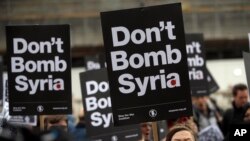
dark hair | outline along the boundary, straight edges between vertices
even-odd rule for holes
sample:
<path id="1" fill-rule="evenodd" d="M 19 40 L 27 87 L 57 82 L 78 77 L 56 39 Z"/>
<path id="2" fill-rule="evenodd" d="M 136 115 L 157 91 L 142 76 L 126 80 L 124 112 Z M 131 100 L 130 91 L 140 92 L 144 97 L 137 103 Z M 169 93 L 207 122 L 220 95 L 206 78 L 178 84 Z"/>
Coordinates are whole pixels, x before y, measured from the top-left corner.
<path id="1" fill-rule="evenodd" d="M 171 141 L 173 136 L 178 132 L 181 131 L 186 131 L 190 132 L 193 137 L 195 141 L 199 141 L 197 140 L 197 136 L 192 129 L 184 125 L 177 125 L 173 126 L 170 130 L 167 135 L 166 141 Z"/>
<path id="2" fill-rule="evenodd" d="M 46 116 L 44 120 L 44 124 L 45 128 L 44 126 L 45 130 L 49 130 L 46 128 L 48 128 L 48 124 L 55 124 L 61 121 L 66 121 L 66 123 L 68 123 L 67 116 L 63 115 L 48 115 L 50 116 Z"/>
<path id="3" fill-rule="evenodd" d="M 244 84 L 243 84 L 239 83 L 241 84 L 236 84 L 233 88 L 232 90 L 233 96 L 236 96 L 238 91 L 242 91 L 247 90 L 247 86 Z"/>

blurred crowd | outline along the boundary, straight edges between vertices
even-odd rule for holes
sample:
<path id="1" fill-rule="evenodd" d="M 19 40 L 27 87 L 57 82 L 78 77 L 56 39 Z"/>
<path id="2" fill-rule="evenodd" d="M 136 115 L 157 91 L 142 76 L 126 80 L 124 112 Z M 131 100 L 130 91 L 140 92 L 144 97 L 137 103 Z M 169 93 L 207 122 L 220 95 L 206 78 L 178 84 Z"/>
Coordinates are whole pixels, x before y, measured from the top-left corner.
<path id="1" fill-rule="evenodd" d="M 226 110 L 222 110 L 215 101 L 208 96 L 204 96 L 192 97 L 193 107 L 193 117 L 182 117 L 177 119 L 167 120 L 166 125 L 167 126 L 166 137 L 161 141 L 173 141 L 177 140 L 200 141 L 227 141 L 229 137 L 230 126 L 234 124 L 246 124 L 250 123 L 250 111 L 249 94 L 247 86 L 243 84 L 236 84 L 232 89 L 232 94 L 233 98 L 232 103 L 232 107 Z M 25 126 L 16 126 L 7 122 L 5 119 L 1 119 L 0 137 L 0 141 L 87 141 L 89 140 L 86 134 L 85 119 L 83 114 L 76 119 L 73 115 L 58 115 L 40 116 L 37 127 Z M 152 122 L 140 123 L 140 128 L 142 135 L 140 141 L 153 141 L 152 126 Z"/>

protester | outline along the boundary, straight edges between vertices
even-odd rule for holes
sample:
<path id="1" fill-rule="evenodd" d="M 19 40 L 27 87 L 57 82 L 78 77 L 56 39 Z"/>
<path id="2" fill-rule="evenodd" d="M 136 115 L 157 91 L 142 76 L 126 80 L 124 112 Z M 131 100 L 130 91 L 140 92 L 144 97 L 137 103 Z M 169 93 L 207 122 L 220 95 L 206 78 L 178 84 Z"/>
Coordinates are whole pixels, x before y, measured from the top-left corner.
<path id="1" fill-rule="evenodd" d="M 186 126 L 192 129 L 196 134 L 198 133 L 198 129 L 197 125 L 194 121 L 193 117 L 182 117 L 175 119 L 167 120 L 167 125 L 168 129 L 171 129 L 173 126 L 181 124 Z"/>
<path id="2" fill-rule="evenodd" d="M 193 118 L 191 118 L 185 122 L 184 125 L 188 127 L 196 134 L 198 134 L 199 130 L 198 132 L 198 127 L 196 123 L 194 122 Z"/>
<path id="3" fill-rule="evenodd" d="M 59 128 L 65 131 L 68 131 L 68 123 L 67 116 L 61 115 L 48 115 L 50 116 L 46 116 L 44 120 L 44 126 L 45 130 L 48 130 L 52 128 Z"/>
<path id="4" fill-rule="evenodd" d="M 73 134 L 74 138 L 74 141 L 86 141 L 90 140 L 86 137 L 86 130 L 85 123 L 85 119 L 83 115 L 80 115 L 79 117 L 79 121 L 76 126 L 75 131 Z"/>
<path id="5" fill-rule="evenodd" d="M 223 141 L 224 139 L 224 137 L 221 131 L 218 127 L 219 126 L 213 125 L 211 125 L 201 130 L 198 134 L 198 140 L 201 141 Z"/>
<path id="6" fill-rule="evenodd" d="M 67 122 L 68 132 L 71 133 L 75 133 L 73 132 L 77 129 L 75 129 L 75 125 L 76 121 L 75 116 L 71 115 L 67 115 Z"/>
<path id="7" fill-rule="evenodd" d="M 170 129 L 171 129 L 176 126 L 179 125 L 185 126 L 191 129 L 194 133 L 195 134 L 197 135 L 198 134 L 198 130 L 197 125 L 194 121 L 193 117 L 182 117 L 175 119 L 167 120 L 167 128 Z M 161 140 L 162 141 L 166 141 L 166 138 L 168 137 L 166 137 Z"/>
<path id="8" fill-rule="evenodd" d="M 195 121 L 198 125 L 199 130 L 201 130 L 211 125 L 215 125 L 219 127 L 220 127 L 222 120 L 222 116 L 219 111 L 218 112 L 214 105 L 210 102 L 208 96 L 197 96 L 192 98 L 193 102 L 194 119 Z"/>
<path id="9" fill-rule="evenodd" d="M 150 122 L 143 122 L 145 123 L 141 123 L 140 125 L 142 136 L 141 140 L 139 141 L 152 141 L 152 123 Z"/>
<path id="10" fill-rule="evenodd" d="M 224 115 L 223 118 L 222 129 L 224 136 L 228 136 L 228 133 L 232 124 L 242 123 L 244 120 L 245 114 L 249 105 L 249 95 L 247 87 L 245 84 L 238 84 L 234 86 L 232 90 L 233 96 L 232 108 L 227 110 Z"/>
<path id="11" fill-rule="evenodd" d="M 178 125 L 174 125 L 170 130 L 167 135 L 166 141 L 197 141 L 197 135 L 193 130 L 186 126 L 181 124 L 180 125 L 176 124 Z"/>

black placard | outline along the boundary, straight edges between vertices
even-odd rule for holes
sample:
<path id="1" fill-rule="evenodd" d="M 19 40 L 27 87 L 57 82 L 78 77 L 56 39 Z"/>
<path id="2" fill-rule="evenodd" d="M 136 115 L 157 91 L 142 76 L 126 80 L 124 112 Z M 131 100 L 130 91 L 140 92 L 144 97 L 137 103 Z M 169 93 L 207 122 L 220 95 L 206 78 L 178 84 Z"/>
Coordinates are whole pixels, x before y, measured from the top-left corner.
<path id="1" fill-rule="evenodd" d="M 8 57 L 7 56 L 8 70 L 8 76 L 10 108 L 10 115 L 32 115 L 55 114 L 72 114 L 71 97 L 71 72 L 70 37 L 69 25 L 28 25 L 24 26 L 6 26 L 7 47 Z"/>
<path id="2" fill-rule="evenodd" d="M 100 64 L 98 56 L 85 56 L 85 60 L 83 61 L 86 63 L 84 63 L 87 70 L 96 70 L 101 69 L 101 62 Z"/>
<path id="3" fill-rule="evenodd" d="M 243 52 L 243 57 L 244 61 L 245 69 L 247 80 L 248 88 L 250 85 L 250 60 L 249 62 L 250 57 L 250 53 L 248 52 Z"/>
<path id="4" fill-rule="evenodd" d="M 208 82 L 209 94 L 211 94 L 217 91 L 218 89 L 219 91 L 219 86 L 213 77 L 209 70 L 207 68 L 207 80 Z"/>
<path id="5" fill-rule="evenodd" d="M 186 34 L 186 47 L 187 53 L 188 59 L 187 57 L 189 69 L 189 73 L 190 87 L 192 92 L 192 96 L 198 96 L 209 95 L 208 89 L 207 74 L 206 65 L 205 52 L 203 36 L 202 34 Z"/>
<path id="6" fill-rule="evenodd" d="M 112 120 L 111 102 L 110 97 L 108 80 L 107 75 L 107 69 L 99 69 L 101 70 L 88 71 L 80 74 L 81 87 L 82 91 L 82 95 L 84 102 L 84 107 L 86 124 L 87 134 L 92 140 L 112 141 L 114 140 L 129 141 L 133 141 L 137 140 L 141 137 L 140 133 L 140 129 L 138 125 L 134 125 L 119 127 L 114 127 Z"/>
<path id="7" fill-rule="evenodd" d="M 101 64 L 101 68 L 106 68 L 106 57 L 104 53 L 100 53 L 98 56 L 100 64 Z"/>
<path id="8" fill-rule="evenodd" d="M 114 122 L 116 126 L 152 121 L 176 118 L 182 116 L 188 116 L 192 115 L 192 110 L 190 94 L 186 52 L 181 5 L 181 3 L 166 5 L 115 11 L 101 13 L 101 18 L 104 42 L 110 87 L 112 104 L 112 109 L 114 117 Z"/>
<path id="9" fill-rule="evenodd" d="M 3 63 L 2 56 L 0 56 L 0 107 L 4 106 L 3 105 L 3 98 L 2 100 L 3 96 Z M 2 110 L 1 108 L 0 112 Z"/>
<path id="10" fill-rule="evenodd" d="M 2 109 L 3 107 L 1 114 L 0 114 L 2 118 L 3 118 L 10 123 L 14 125 L 18 125 L 23 126 L 21 125 L 36 126 L 37 124 L 37 116 L 27 116 L 29 115 L 23 116 L 10 116 L 9 113 L 9 97 L 8 86 L 8 82 L 7 73 L 4 73 L 3 76 L 3 98 L 2 96 L 3 101 L 3 105 Z"/>

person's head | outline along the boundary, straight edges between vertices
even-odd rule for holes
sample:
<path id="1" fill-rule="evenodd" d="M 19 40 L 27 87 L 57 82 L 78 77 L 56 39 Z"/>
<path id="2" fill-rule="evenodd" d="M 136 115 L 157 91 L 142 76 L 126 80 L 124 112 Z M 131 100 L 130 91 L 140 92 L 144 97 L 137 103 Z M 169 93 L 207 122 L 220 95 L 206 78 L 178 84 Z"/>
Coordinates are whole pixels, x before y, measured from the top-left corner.
<path id="1" fill-rule="evenodd" d="M 53 128 L 56 128 L 61 129 L 65 131 L 67 131 L 68 126 L 67 117 L 68 116 L 60 115 L 48 115 L 50 116 L 46 116 L 44 120 L 45 130 L 49 130 Z"/>
<path id="2" fill-rule="evenodd" d="M 151 136 L 152 124 L 151 122 L 143 122 L 145 123 L 141 123 L 140 126 L 143 140 L 144 139 L 145 140 L 149 140 Z"/>
<path id="3" fill-rule="evenodd" d="M 202 110 L 206 110 L 207 106 L 207 102 L 208 98 L 207 96 L 196 96 L 192 98 L 193 100 L 194 107 L 195 105 L 198 109 L 204 111 Z"/>
<path id="4" fill-rule="evenodd" d="M 247 87 L 245 84 L 238 84 L 234 86 L 232 91 L 233 95 L 234 101 L 235 106 L 239 108 L 242 107 L 243 107 L 248 103 L 249 95 Z"/>
<path id="5" fill-rule="evenodd" d="M 173 126 L 170 130 L 167 135 L 166 141 L 197 141 L 197 138 L 195 133 L 188 127 L 184 125 L 177 125 Z"/>
<path id="6" fill-rule="evenodd" d="M 197 125 L 194 121 L 192 117 L 191 119 L 190 119 L 185 122 L 185 126 L 189 127 L 196 135 L 198 133 L 198 129 Z"/>

